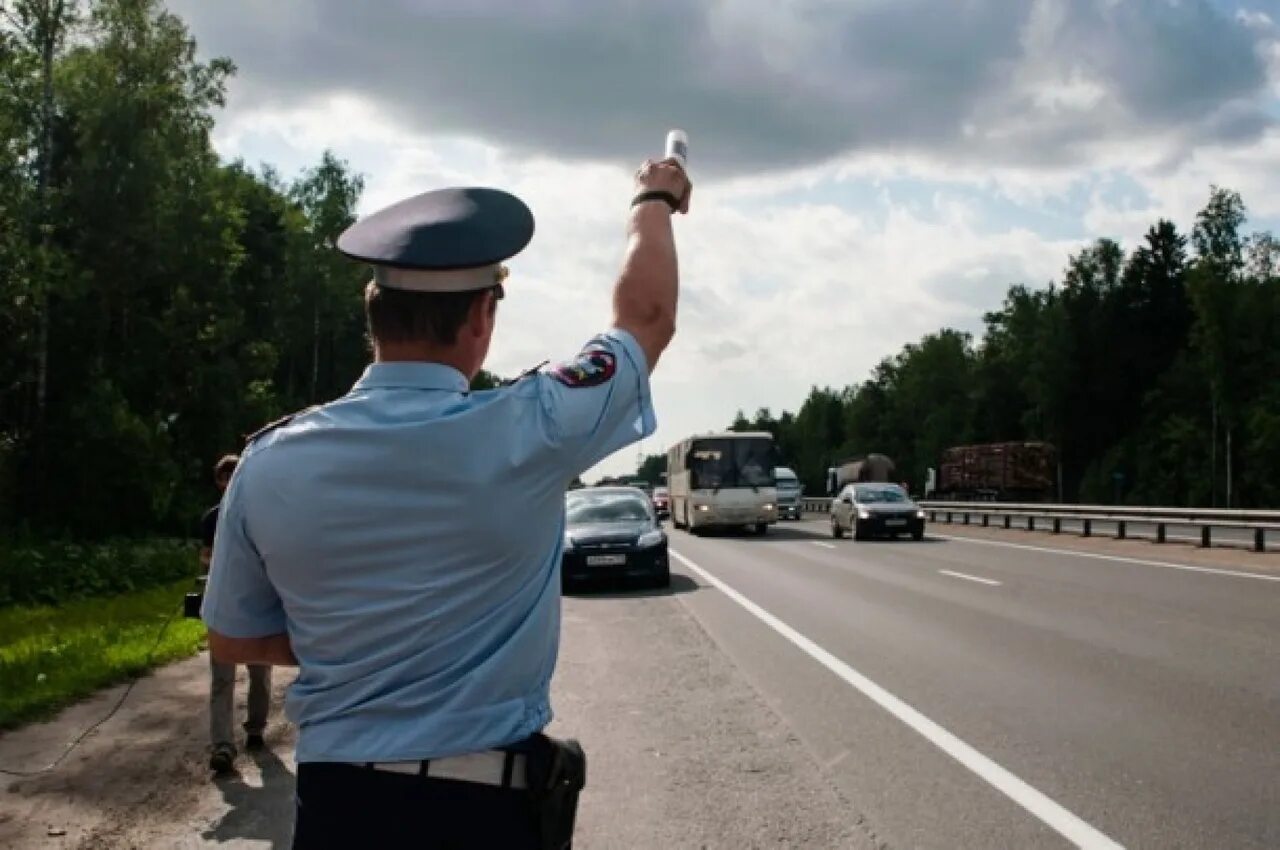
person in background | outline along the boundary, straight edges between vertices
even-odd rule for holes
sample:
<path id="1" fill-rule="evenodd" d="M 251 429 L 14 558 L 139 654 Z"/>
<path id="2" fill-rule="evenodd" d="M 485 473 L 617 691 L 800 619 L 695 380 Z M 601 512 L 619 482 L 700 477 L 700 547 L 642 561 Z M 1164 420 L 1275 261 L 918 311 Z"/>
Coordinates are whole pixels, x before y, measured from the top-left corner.
<path id="1" fill-rule="evenodd" d="M 216 662 L 210 653 L 211 680 L 209 708 L 211 748 L 209 768 L 220 775 L 231 772 L 237 755 L 233 726 L 236 665 Z M 271 665 L 249 665 L 248 715 L 244 728 L 247 736 L 245 746 L 250 752 L 266 747 L 263 735 L 270 707 Z M 207 575 L 211 562 L 222 498 L 206 512 L 201 522 L 202 545 L 200 555 L 203 572 Z M 225 455 L 214 466 L 214 479 L 220 494 L 225 493 L 240 458 L 235 455 Z"/>

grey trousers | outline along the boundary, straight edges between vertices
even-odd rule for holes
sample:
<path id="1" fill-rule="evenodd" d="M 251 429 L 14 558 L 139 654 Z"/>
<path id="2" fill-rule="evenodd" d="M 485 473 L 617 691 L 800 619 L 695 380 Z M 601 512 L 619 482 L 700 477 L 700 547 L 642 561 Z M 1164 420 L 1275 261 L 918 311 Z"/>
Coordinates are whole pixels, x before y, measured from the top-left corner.
<path id="1" fill-rule="evenodd" d="M 234 744 L 235 738 L 233 727 L 236 665 L 216 663 L 211 658 L 210 719 L 210 735 L 212 744 Z M 265 729 L 270 706 L 271 666 L 248 665 L 249 676 L 248 703 L 248 715 L 244 728 L 247 734 L 262 734 Z"/>

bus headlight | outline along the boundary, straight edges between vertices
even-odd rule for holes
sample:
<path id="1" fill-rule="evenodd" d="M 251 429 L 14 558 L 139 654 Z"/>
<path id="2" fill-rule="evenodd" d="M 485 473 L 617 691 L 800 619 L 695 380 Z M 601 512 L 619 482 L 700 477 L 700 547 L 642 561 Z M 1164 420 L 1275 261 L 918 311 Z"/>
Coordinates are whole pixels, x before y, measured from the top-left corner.
<path id="1" fill-rule="evenodd" d="M 763 510 L 768 511 L 775 509 L 775 505 L 771 503 L 765 503 L 762 507 Z"/>
<path id="2" fill-rule="evenodd" d="M 705 504 L 696 505 L 696 509 L 701 512 L 706 512 L 710 510 L 710 506 Z"/>

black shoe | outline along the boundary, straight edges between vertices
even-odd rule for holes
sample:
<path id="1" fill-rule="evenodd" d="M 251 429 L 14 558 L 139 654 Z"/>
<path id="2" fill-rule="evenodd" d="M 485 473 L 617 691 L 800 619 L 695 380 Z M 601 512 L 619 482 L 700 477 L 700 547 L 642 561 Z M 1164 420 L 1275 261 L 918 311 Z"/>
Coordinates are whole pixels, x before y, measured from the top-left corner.
<path id="1" fill-rule="evenodd" d="M 246 739 L 245 747 L 247 751 L 260 751 L 267 748 L 262 734 L 249 734 Z"/>
<path id="2" fill-rule="evenodd" d="M 234 746 L 225 743 L 221 743 L 213 746 L 209 764 L 210 769 L 221 776 L 232 772 L 236 753 Z"/>

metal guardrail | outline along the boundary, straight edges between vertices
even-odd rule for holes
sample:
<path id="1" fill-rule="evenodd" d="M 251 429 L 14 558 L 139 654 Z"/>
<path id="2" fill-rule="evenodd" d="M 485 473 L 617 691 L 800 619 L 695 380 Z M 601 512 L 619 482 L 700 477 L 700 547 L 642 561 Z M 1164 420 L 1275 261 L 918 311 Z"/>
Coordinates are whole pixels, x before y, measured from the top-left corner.
<path id="1" fill-rule="evenodd" d="M 832 497 L 801 497 L 801 508 L 802 512 L 813 513 L 828 513 L 830 509 Z"/>
<path id="2" fill-rule="evenodd" d="M 1267 532 L 1280 532 L 1280 511 L 1258 510 L 1226 510 L 1201 508 L 1125 507 L 1098 505 L 1074 505 L 973 502 L 922 501 L 918 505 L 927 511 L 930 522 L 958 522 L 968 526 L 978 519 L 982 527 L 991 527 L 992 517 L 1002 521 L 1002 528 L 1010 529 L 1019 520 L 1019 527 L 1035 531 L 1039 520 L 1048 524 L 1039 530 L 1062 533 L 1064 520 L 1077 524 L 1083 537 L 1094 536 L 1094 523 L 1115 524 L 1115 538 L 1122 539 L 1132 537 L 1130 525 L 1134 523 L 1155 526 L 1154 543 L 1168 542 L 1168 527 L 1188 527 L 1200 530 L 1200 547 L 1207 548 L 1213 546 L 1213 529 L 1242 529 L 1252 532 L 1254 551 L 1265 552 Z M 805 512 L 827 513 L 831 503 L 831 498 L 807 498 L 802 501 Z"/>

